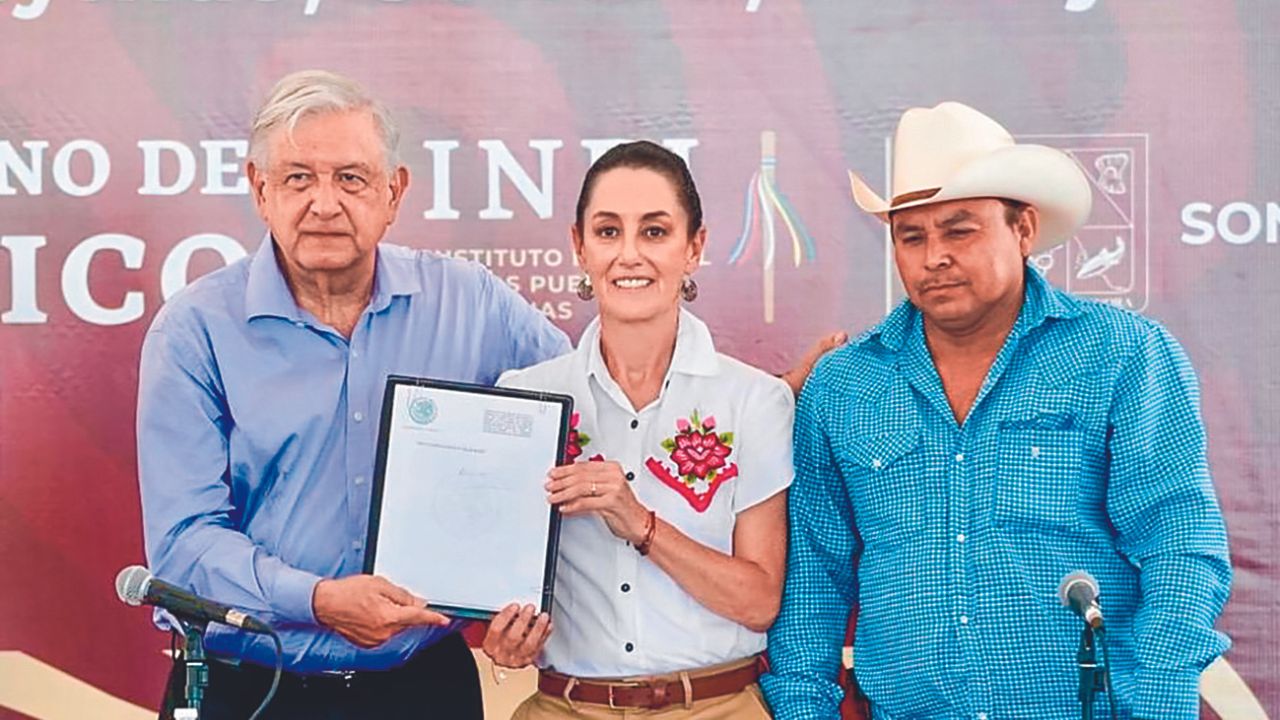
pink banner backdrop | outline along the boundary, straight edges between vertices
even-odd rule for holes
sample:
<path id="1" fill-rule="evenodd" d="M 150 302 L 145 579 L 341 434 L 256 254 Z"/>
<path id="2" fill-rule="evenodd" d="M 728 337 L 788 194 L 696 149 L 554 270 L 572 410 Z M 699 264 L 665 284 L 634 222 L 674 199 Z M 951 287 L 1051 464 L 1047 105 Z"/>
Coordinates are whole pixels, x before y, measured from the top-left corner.
<path id="1" fill-rule="evenodd" d="M 1237 582 L 1221 624 L 1236 644 L 1206 684 L 1206 715 L 1245 718 L 1280 712 L 1277 537 L 1280 383 L 1272 358 L 1280 348 L 1280 162 L 1279 7 L 1266 0 L 1020 0 L 955 3 L 788 0 L 549 2 L 530 0 L 0 0 L 0 717 L 17 714 L 29 678 L 144 707 L 155 706 L 166 665 L 167 638 L 150 628 L 148 614 L 119 604 L 111 585 L 119 567 L 143 561 L 133 431 L 139 342 L 157 307 L 190 280 L 254 250 L 263 237 L 241 174 L 249 116 L 273 81 L 291 70 L 321 66 L 355 76 L 391 105 L 403 125 L 402 153 L 415 179 L 390 241 L 471 258 L 490 267 L 575 337 L 593 312 L 573 295 L 576 279 L 567 236 L 578 185 L 591 160 L 618 139 L 645 137 L 663 142 L 689 159 L 704 198 L 711 238 L 696 311 L 709 322 L 722 349 L 769 370 L 781 370 L 820 332 L 868 327 L 899 297 L 881 225 L 857 213 L 848 195 L 847 169 L 883 183 L 889 133 L 904 108 L 956 98 L 986 110 L 1021 137 L 1062 147 L 1077 159 L 1094 182 L 1094 214 L 1080 236 L 1033 259 L 1055 284 L 1159 318 L 1183 340 L 1200 373 L 1214 474 L 1230 528 Z"/>

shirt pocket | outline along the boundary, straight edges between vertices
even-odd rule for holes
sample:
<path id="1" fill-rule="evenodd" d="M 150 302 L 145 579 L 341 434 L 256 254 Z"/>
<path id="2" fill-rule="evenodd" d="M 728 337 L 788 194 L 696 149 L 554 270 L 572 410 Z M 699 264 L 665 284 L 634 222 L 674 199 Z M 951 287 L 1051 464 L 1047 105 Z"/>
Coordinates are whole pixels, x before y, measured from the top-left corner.
<path id="1" fill-rule="evenodd" d="M 892 541 L 903 538 L 923 528 L 927 523 L 926 495 L 927 471 L 919 430 L 907 430 L 853 438 L 841 459 L 847 477 L 855 478 L 852 488 L 856 516 L 860 531 L 868 542 Z"/>
<path id="2" fill-rule="evenodd" d="M 1082 448 L 1084 432 L 1073 429 L 1048 429 L 1040 427 L 1003 427 L 998 434 L 998 463 L 993 512 L 995 524 L 1012 528 L 1069 530 L 1079 525 L 1079 500 L 1082 470 Z"/>

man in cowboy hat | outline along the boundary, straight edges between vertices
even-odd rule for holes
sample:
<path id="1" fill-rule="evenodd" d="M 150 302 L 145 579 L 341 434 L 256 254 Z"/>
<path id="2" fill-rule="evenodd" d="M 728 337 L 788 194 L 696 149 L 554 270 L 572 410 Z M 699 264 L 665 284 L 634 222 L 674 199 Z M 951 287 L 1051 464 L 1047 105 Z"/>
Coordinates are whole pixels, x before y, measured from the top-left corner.
<path id="1" fill-rule="evenodd" d="M 1099 587 L 1112 689 L 1097 700 L 1099 717 L 1112 717 L 1109 699 L 1123 718 L 1196 718 L 1198 675 L 1230 642 L 1212 627 L 1228 595 L 1231 576 L 1224 523 L 1209 476 L 1196 380 L 1183 349 L 1163 327 L 1147 318 L 1054 289 L 1026 261 L 1033 250 L 1068 240 L 1090 213 L 1090 184 L 1070 157 L 1047 147 L 1017 144 L 1003 127 L 971 108 L 952 102 L 904 113 L 895 135 L 892 201 L 884 202 L 856 175 L 852 183 L 858 206 L 890 224 L 897 267 L 908 298 L 875 328 L 819 363 L 797 406 L 789 572 L 780 615 L 769 636 L 772 672 L 761 681 L 777 718 L 833 718 L 842 693 L 835 681 L 847 616 L 858 605 L 854 672 L 876 718 L 1080 718 L 1078 646 L 1084 622 L 1058 601 L 1060 582 L 1075 571 L 1089 572 Z"/>

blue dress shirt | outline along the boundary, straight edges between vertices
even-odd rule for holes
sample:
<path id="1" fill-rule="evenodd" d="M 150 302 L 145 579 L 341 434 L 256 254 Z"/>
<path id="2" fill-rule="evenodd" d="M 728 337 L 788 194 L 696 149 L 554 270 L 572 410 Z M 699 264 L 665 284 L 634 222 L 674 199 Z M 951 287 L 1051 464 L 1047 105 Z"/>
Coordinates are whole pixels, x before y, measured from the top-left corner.
<path id="1" fill-rule="evenodd" d="M 1114 688 L 1122 717 L 1197 718 L 1199 672 L 1230 644 L 1212 627 L 1229 594 L 1231 575 L 1224 522 L 1211 483 L 1195 376 L 1181 347 L 1162 326 L 1137 314 L 1071 297 L 1027 270 L 1023 308 L 962 426 L 956 423 L 925 341 L 921 313 L 904 301 L 879 327 L 821 361 L 798 402 L 795 432 L 796 479 L 790 495 L 791 546 L 782 610 L 768 640 L 773 669 L 761 682 L 778 719 L 834 718 L 842 692 L 835 682 L 848 613 L 859 604 L 854 667 L 859 685 L 872 702 L 874 718 L 1078 719 L 1076 650 L 1083 622 L 1061 605 L 1055 593 L 1065 574 L 1084 569 L 1098 579 L 1107 620 Z M 1105 696 L 1099 696 L 1096 718 L 1109 717 Z"/>
<path id="2" fill-rule="evenodd" d="M 527 366 L 569 351 L 568 339 L 539 312 L 480 265 L 386 244 L 378 247 L 373 294 L 349 340 L 297 305 L 286 284 L 268 237 L 254 255 L 196 281 L 161 308 L 147 334 L 142 348 L 137 425 L 139 469 L 146 546 L 151 569 L 160 578 L 264 619 L 281 630 L 287 669 L 294 671 L 381 669 L 397 666 L 451 630 L 434 628 L 407 630 L 376 649 L 361 649 L 316 622 L 310 601 L 317 581 L 362 572 L 379 415 L 386 377 L 393 373 L 490 384 L 505 370 Z M 267 664 L 274 662 L 274 646 L 266 639 L 213 624 L 205 640 L 209 653 Z"/>

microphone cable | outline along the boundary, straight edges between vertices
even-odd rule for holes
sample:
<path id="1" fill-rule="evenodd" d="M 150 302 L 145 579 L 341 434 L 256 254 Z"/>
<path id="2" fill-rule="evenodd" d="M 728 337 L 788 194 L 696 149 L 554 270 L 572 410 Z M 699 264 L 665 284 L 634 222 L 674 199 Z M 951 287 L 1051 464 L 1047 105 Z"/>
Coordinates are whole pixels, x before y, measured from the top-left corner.
<path id="1" fill-rule="evenodd" d="M 1105 668 L 1106 695 L 1107 695 L 1110 712 L 1110 716 L 1117 719 L 1121 717 L 1118 712 L 1115 695 L 1114 682 L 1112 672 L 1112 666 L 1109 655 L 1109 646 L 1107 638 L 1107 632 L 1100 628 L 1094 630 L 1094 634 L 1101 649 L 1103 661 Z"/>
<path id="2" fill-rule="evenodd" d="M 269 629 L 268 633 L 273 641 L 275 652 L 275 664 L 273 680 L 265 696 L 260 704 L 248 720 L 257 720 L 269 705 L 276 693 L 282 676 L 283 664 L 283 650 L 281 638 L 274 629 Z"/>

